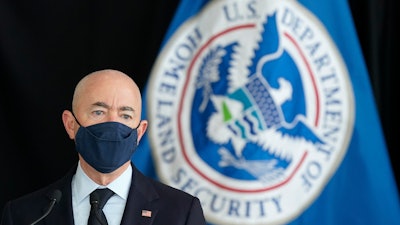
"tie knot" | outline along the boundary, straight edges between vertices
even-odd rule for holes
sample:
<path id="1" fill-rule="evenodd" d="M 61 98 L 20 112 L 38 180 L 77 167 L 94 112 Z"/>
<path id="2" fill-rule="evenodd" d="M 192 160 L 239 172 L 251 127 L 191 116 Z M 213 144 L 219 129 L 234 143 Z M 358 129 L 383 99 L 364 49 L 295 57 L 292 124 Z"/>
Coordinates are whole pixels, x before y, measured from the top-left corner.
<path id="1" fill-rule="evenodd" d="M 111 190 L 107 188 L 103 188 L 105 189 L 97 189 L 90 194 L 90 201 L 91 205 L 98 204 L 99 209 L 102 209 L 111 196 L 115 193 Z"/>

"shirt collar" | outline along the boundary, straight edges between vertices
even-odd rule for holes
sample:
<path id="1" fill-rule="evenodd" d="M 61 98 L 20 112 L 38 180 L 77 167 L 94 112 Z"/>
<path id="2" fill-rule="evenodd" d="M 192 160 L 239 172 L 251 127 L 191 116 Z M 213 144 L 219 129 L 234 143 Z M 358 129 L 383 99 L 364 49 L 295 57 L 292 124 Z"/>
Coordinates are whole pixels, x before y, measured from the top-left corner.
<path id="1" fill-rule="evenodd" d="M 120 197 L 125 200 L 127 200 L 131 183 L 132 175 L 132 167 L 131 165 L 115 180 L 106 186 L 99 185 L 89 178 L 84 172 L 79 161 L 77 168 L 72 184 L 72 189 L 73 193 L 76 197 L 78 203 L 85 199 L 91 192 L 98 188 L 103 188 L 107 187 Z"/>

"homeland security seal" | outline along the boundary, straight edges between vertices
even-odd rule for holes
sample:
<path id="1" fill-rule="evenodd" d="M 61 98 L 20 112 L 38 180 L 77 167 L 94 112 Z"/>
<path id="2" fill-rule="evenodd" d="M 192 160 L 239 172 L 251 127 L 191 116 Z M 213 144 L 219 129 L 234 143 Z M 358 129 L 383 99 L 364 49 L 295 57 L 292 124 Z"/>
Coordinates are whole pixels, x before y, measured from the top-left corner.
<path id="1" fill-rule="evenodd" d="M 287 223 L 299 216 L 320 194 L 344 157 L 351 137 L 354 121 L 353 94 L 346 67 L 334 43 L 320 21 L 309 11 L 295 1 L 240 0 L 211 1 L 196 15 L 181 25 L 171 37 L 159 55 L 151 73 L 147 96 L 148 100 L 149 135 L 158 175 L 163 182 L 197 196 L 201 200 L 207 221 L 216 224 L 278 224 Z"/>

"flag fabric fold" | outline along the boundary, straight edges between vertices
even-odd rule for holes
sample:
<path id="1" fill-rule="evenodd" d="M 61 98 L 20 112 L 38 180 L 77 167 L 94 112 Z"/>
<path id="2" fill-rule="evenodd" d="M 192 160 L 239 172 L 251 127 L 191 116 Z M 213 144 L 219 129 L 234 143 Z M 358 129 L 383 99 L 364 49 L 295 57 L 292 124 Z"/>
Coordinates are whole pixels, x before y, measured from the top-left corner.
<path id="1" fill-rule="evenodd" d="M 182 0 L 166 34 L 143 96 L 143 117 L 149 120 L 149 130 L 140 142 L 139 148 L 132 159 L 135 165 L 144 173 L 198 197 L 202 203 L 207 222 L 214 225 L 244 224 L 398 224 L 400 220 L 399 197 L 375 103 L 368 75 L 347 1 L 341 0 L 315 1 L 222 0 Z"/>

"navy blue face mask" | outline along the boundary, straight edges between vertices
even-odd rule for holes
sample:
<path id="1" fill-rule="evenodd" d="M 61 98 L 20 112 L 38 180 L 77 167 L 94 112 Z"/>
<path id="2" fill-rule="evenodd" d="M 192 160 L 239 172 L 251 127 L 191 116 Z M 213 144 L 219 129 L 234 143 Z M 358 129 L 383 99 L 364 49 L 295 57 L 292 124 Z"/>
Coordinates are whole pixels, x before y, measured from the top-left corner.
<path id="1" fill-rule="evenodd" d="M 137 147 L 137 127 L 133 129 L 121 123 L 115 122 L 105 122 L 85 127 L 80 126 L 75 137 L 76 149 L 87 163 L 101 173 L 109 173 L 114 171 L 131 159 L 131 158 Z"/>

